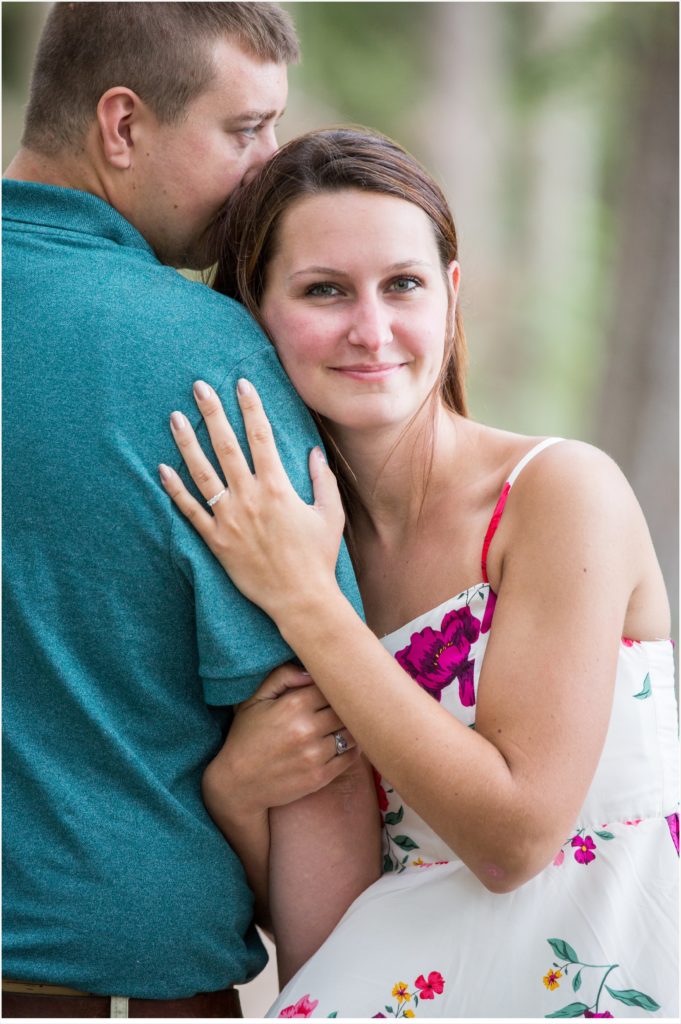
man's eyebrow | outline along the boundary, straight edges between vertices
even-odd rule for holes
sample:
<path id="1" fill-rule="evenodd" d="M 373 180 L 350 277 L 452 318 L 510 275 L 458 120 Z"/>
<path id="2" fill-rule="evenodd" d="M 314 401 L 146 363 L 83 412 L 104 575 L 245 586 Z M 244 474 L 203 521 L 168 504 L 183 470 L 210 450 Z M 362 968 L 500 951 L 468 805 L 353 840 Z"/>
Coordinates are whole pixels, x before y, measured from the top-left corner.
<path id="1" fill-rule="evenodd" d="M 280 113 L 276 110 L 270 110 L 264 111 L 256 109 L 242 112 L 230 118 L 229 122 L 233 124 L 238 124 L 255 121 L 258 122 L 270 120 L 276 117 L 282 117 L 285 111 Z"/>

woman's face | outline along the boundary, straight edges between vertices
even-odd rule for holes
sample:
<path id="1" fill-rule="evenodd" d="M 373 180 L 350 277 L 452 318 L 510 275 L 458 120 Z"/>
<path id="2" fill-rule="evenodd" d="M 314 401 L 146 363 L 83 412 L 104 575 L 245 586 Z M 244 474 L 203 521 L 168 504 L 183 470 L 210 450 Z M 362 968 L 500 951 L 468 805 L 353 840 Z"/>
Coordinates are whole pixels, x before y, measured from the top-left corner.
<path id="1" fill-rule="evenodd" d="M 301 198 L 286 211 L 279 225 L 274 256 L 269 264 L 260 312 L 290 380 L 307 405 L 324 417 L 331 429 L 368 429 L 402 425 L 417 411 L 438 378 L 443 358 L 449 295 L 455 302 L 459 272 L 456 262 L 443 273 L 432 225 L 424 212 L 411 202 L 382 194 L 349 189 Z"/>

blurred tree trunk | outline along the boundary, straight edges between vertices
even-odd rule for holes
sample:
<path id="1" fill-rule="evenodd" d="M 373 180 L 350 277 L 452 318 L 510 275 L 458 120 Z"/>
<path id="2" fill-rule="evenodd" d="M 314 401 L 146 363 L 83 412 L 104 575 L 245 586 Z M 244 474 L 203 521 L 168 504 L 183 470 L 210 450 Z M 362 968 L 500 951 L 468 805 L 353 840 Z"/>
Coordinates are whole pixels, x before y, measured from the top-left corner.
<path id="1" fill-rule="evenodd" d="M 667 17 L 659 22 L 659 30 L 646 40 L 638 95 L 631 96 L 628 121 L 632 151 L 616 202 L 615 219 L 621 232 L 614 282 L 614 299 L 607 335 L 607 351 L 598 416 L 597 443 L 615 458 L 633 485 L 647 518 L 665 577 L 673 607 L 674 633 L 678 638 L 678 461 L 679 455 L 678 390 L 678 179 L 678 69 L 675 37 L 670 35 Z"/>

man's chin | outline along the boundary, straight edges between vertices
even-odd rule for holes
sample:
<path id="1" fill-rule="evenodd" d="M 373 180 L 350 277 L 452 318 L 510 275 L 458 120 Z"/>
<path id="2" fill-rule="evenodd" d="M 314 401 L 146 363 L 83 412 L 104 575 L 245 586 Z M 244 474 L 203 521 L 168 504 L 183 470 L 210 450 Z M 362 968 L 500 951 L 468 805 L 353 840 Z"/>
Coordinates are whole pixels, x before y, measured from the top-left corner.
<path id="1" fill-rule="evenodd" d="M 162 261 L 168 265 L 180 270 L 185 270 L 195 272 L 199 272 L 208 271 L 215 262 L 214 255 L 210 253 L 208 245 L 206 241 L 201 240 L 184 252 L 172 254 L 171 258 Z"/>

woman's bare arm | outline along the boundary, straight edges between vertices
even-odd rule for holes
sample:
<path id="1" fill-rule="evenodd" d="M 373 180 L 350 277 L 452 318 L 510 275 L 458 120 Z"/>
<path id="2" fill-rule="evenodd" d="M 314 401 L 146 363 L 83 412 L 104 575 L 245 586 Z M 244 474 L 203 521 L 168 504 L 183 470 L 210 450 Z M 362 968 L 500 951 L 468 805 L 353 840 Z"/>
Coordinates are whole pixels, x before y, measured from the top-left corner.
<path id="1" fill-rule="evenodd" d="M 270 910 L 277 951 L 280 984 L 282 988 L 328 936 L 355 898 L 379 877 L 381 861 L 380 839 L 381 825 L 373 778 L 367 762 L 362 758 L 325 788 L 294 803 L 275 808 L 270 813 L 271 844 L 270 851 Z"/>
<path id="2" fill-rule="evenodd" d="M 292 803 L 333 783 L 339 776 L 358 766 L 360 756 L 353 739 L 308 675 L 294 664 L 286 664 L 273 671 L 250 699 L 239 705 L 224 745 L 205 771 L 202 782 L 202 793 L 207 809 L 243 863 L 250 886 L 254 893 L 256 920 L 265 930 L 270 930 L 269 888 L 270 808 Z M 334 734 L 340 730 L 347 745 L 347 752 L 337 757 Z"/>

